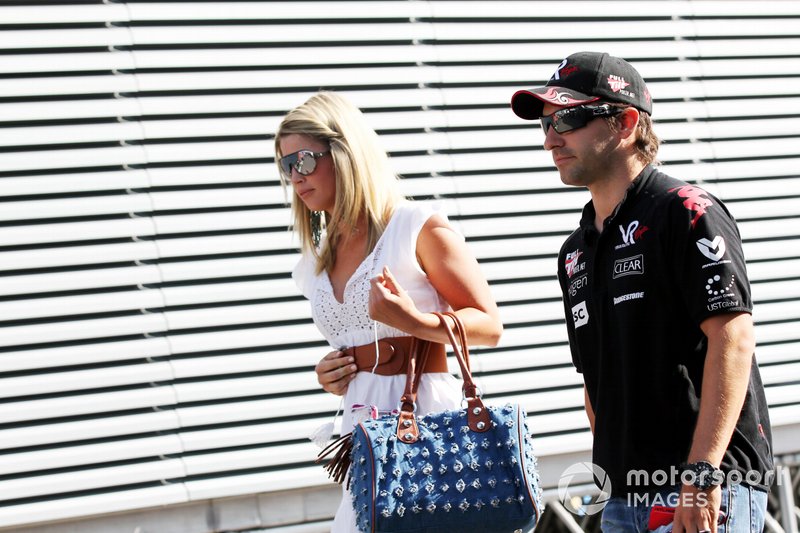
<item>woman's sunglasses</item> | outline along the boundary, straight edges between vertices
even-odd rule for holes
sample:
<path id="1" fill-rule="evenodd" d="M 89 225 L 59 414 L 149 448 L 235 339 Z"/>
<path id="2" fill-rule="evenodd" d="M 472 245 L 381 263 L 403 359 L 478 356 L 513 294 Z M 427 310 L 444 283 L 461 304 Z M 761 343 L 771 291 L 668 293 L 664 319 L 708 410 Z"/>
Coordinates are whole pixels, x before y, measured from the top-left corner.
<path id="1" fill-rule="evenodd" d="M 583 105 L 561 109 L 549 115 L 540 117 L 542 128 L 545 135 L 547 134 L 551 125 L 557 133 L 561 134 L 584 127 L 592 120 L 596 118 L 614 116 L 622 112 L 622 108 L 615 107 L 605 104 L 601 105 Z"/>
<path id="2" fill-rule="evenodd" d="M 299 175 L 308 176 L 316 169 L 316 159 L 330 152 L 328 151 L 316 152 L 309 150 L 299 150 L 299 151 L 286 155 L 279 160 L 281 170 L 283 174 L 287 179 L 291 180 L 291 172 L 293 168 Z"/>

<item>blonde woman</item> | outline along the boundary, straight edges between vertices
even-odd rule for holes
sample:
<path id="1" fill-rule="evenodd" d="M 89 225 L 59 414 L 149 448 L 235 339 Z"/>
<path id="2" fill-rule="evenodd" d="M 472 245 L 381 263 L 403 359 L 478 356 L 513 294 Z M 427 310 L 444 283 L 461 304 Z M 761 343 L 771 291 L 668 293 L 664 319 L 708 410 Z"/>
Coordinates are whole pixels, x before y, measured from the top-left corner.
<path id="1" fill-rule="evenodd" d="M 451 309 L 463 320 L 471 345 L 496 346 L 503 328 L 487 282 L 461 236 L 452 229 L 445 216 L 429 205 L 404 200 L 399 191 L 398 182 L 374 131 L 368 126 L 360 110 L 335 93 L 320 92 L 289 112 L 280 124 L 275 141 L 276 158 L 284 183 L 293 190 L 292 210 L 295 230 L 300 236 L 302 256 L 292 276 L 311 305 L 314 322 L 333 350 L 323 357 L 315 368 L 322 389 L 344 397 L 342 433 L 350 431 L 358 418 L 395 409 L 404 389 L 410 339 L 414 337 L 434 342 L 418 393 L 418 414 L 457 407 L 461 398 L 459 382 L 447 372 L 444 344 L 448 338 L 433 312 Z M 345 495 L 337 512 L 332 532 L 357 532 L 349 494 Z"/>

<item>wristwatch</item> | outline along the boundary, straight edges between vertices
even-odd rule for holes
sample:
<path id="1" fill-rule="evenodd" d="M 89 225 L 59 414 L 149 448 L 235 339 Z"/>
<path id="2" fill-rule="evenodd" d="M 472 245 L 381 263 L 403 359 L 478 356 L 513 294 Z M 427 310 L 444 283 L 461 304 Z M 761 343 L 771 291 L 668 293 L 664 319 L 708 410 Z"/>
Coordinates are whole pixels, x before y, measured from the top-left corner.
<path id="1" fill-rule="evenodd" d="M 684 483 L 691 484 L 700 491 L 704 491 L 713 486 L 721 485 L 724 481 L 724 472 L 707 461 L 699 461 L 692 463 L 685 463 L 680 465 L 681 479 Z"/>

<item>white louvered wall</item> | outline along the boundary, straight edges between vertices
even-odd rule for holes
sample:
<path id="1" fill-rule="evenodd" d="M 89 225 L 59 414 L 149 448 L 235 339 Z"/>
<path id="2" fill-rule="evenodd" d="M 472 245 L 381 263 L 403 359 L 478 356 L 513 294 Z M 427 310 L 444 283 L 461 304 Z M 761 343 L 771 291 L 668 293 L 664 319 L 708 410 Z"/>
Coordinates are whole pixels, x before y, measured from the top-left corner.
<path id="1" fill-rule="evenodd" d="M 5 2 L 0 9 L 0 420 L 0 528 L 324 485 L 325 479 L 306 434 L 331 417 L 339 401 L 318 388 L 312 366 L 327 352 L 288 273 L 298 257 L 273 159 L 273 134 L 283 114 L 321 87 L 341 92 L 363 109 L 381 137 L 410 197 L 441 200 L 479 258 L 501 308 L 506 330 L 499 348 L 476 351 L 479 382 L 490 399 L 520 398 L 530 413 L 546 483 L 553 487 L 565 459 L 585 455 L 590 445 L 580 379 L 570 364 L 555 268 L 557 249 L 576 223 L 587 192 L 561 186 L 537 124 L 517 120 L 507 104 L 514 90 L 543 83 L 563 57 L 578 50 L 601 50 L 630 59 L 649 82 L 666 173 L 697 182 L 724 199 L 741 224 L 756 306 L 758 352 L 780 453 L 800 450 L 800 190 L 800 2 L 593 1 L 107 2 Z M 273 524 L 280 519 L 266 516 L 251 525 Z"/>

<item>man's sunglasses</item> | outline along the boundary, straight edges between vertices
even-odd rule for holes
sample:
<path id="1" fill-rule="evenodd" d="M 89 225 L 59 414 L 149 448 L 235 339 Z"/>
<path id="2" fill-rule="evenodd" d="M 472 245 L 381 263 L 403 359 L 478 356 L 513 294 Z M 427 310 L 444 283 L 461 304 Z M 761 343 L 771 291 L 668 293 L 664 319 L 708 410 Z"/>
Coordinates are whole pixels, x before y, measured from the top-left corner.
<path id="1" fill-rule="evenodd" d="M 540 117 L 542 128 L 545 135 L 547 134 L 551 125 L 557 133 L 561 134 L 584 127 L 592 120 L 599 117 L 604 117 L 615 116 L 622 112 L 622 108 L 615 107 L 605 104 L 601 105 L 583 105 L 561 109 L 549 115 Z"/>
<path id="2" fill-rule="evenodd" d="M 279 160 L 281 170 L 283 174 L 287 179 L 291 180 L 291 172 L 293 168 L 299 175 L 308 176 L 316 169 L 316 159 L 330 152 L 328 151 L 316 152 L 309 150 L 299 150 L 299 151 L 286 155 Z"/>

